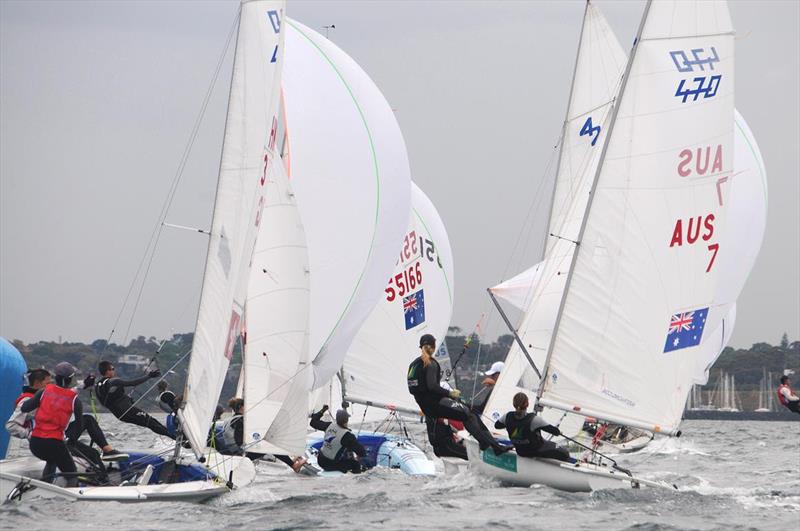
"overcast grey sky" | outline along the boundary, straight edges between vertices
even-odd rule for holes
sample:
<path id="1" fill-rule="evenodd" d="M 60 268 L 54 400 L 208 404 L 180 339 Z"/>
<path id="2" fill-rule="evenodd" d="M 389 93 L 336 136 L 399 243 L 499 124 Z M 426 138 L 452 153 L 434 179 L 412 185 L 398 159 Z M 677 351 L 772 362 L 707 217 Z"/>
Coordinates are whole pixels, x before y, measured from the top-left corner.
<path id="1" fill-rule="evenodd" d="M 0 1 L 0 336 L 25 340 L 88 340 L 106 337 L 114 323 L 176 169 L 237 8 L 237 1 L 169 2 Z M 565 111 L 584 2 L 290 2 L 287 14 L 313 28 L 336 24 L 329 36 L 369 73 L 396 111 L 408 148 L 414 179 L 437 205 L 449 232 L 454 252 L 456 296 L 453 323 L 470 331 L 483 311 L 492 317 L 485 332 L 490 339 L 504 330 L 486 299 L 485 288 L 539 260 L 551 181 L 542 182 Z M 800 184 L 800 3 L 793 1 L 732 1 L 731 10 L 737 33 L 736 105 L 750 125 L 760 145 L 768 173 L 770 206 L 762 251 L 740 300 L 733 346 L 747 346 L 758 340 L 777 342 L 785 330 L 792 339 L 800 338 Z M 202 235 L 166 229 L 129 335 L 163 336 L 193 329 L 206 242 Z M 227 60 L 167 221 L 195 227 L 208 227 L 221 143 L 230 68 Z M 599 5 L 626 48 L 632 40 L 641 15 L 643 1 L 598 1 Z M 125 339 L 129 318 L 124 316 L 113 340 Z"/>

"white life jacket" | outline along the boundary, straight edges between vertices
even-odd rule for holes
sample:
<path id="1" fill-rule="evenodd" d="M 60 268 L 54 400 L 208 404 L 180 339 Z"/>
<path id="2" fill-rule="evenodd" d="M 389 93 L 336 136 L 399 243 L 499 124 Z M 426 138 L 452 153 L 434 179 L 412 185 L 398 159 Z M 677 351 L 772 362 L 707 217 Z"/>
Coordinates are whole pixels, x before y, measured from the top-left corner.
<path id="1" fill-rule="evenodd" d="M 25 398 L 19 399 L 12 414 L 5 424 L 5 428 L 11 436 L 21 439 L 29 439 L 33 428 L 33 421 L 36 410 L 28 413 L 22 413 L 21 408 L 23 403 L 31 398 L 26 396 Z"/>
<path id="2" fill-rule="evenodd" d="M 234 420 L 241 418 L 241 415 L 234 415 L 234 416 L 224 421 L 220 420 L 214 422 L 213 428 L 215 437 L 223 443 L 224 447 L 218 449 L 227 449 L 236 447 L 235 435 L 233 425 Z"/>
<path id="3" fill-rule="evenodd" d="M 342 438 L 348 433 L 350 433 L 350 429 L 339 426 L 336 422 L 332 422 L 326 430 L 324 437 L 324 441 L 321 448 L 320 453 L 328 459 L 335 461 L 339 461 L 342 457 L 345 451 L 345 449 L 342 444 Z"/>

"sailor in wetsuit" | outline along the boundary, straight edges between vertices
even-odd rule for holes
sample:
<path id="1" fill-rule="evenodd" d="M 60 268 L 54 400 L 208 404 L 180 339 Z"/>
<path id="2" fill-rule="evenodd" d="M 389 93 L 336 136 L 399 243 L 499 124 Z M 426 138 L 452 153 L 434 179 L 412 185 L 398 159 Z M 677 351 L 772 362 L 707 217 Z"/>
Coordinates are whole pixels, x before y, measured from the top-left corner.
<path id="1" fill-rule="evenodd" d="M 555 443 L 543 439 L 540 432 L 544 431 L 557 436 L 562 434 L 558 428 L 549 424 L 534 413 L 527 413 L 529 403 L 527 395 L 521 392 L 514 395 L 513 404 L 515 411 L 508 412 L 503 419 L 496 421 L 495 429 L 506 429 L 518 455 L 522 457 L 539 457 L 556 459 L 569 462 L 575 462 L 566 450 L 558 447 Z"/>
<path id="2" fill-rule="evenodd" d="M 435 337 L 429 334 L 425 334 L 420 339 L 421 356 L 417 358 L 410 364 L 407 376 L 408 389 L 426 416 L 433 419 L 444 418 L 463 422 L 465 428 L 478 442 L 481 450 L 492 448 L 497 455 L 507 451 L 511 448 L 500 444 L 493 437 L 481 420 L 462 403 L 456 400 L 461 394 L 457 389 L 449 390 L 443 388 L 440 383 L 441 377 L 441 369 L 438 363 L 434 358 L 435 346 Z"/>
<path id="3" fill-rule="evenodd" d="M 150 379 L 160 376 L 160 371 L 154 370 L 139 378 L 132 380 L 124 380 L 115 377 L 115 369 L 112 363 L 108 361 L 101 361 L 98 368 L 102 377 L 95 385 L 95 392 L 99 402 L 115 415 L 121 421 L 145 427 L 158 434 L 175 439 L 175 436 L 166 427 L 142 410 L 134 406 L 134 402 L 125 392 L 125 387 L 134 387 Z"/>
<path id="4" fill-rule="evenodd" d="M 318 464 L 326 471 L 336 471 L 358 473 L 362 472 L 363 468 L 360 462 L 352 456 L 353 452 L 357 457 L 366 457 L 366 451 L 348 427 L 349 414 L 343 409 L 337 411 L 335 418 L 336 422 L 327 422 L 320 419 L 328 408 L 325 404 L 321 410 L 312 415 L 310 423 L 311 427 L 318 430 L 325 431 L 324 440 L 317 457 Z"/>

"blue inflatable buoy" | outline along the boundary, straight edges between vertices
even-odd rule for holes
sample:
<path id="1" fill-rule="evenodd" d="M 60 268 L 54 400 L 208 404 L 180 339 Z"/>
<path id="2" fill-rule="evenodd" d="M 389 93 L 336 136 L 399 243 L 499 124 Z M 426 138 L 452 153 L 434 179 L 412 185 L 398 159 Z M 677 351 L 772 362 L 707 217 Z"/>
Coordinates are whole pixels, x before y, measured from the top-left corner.
<path id="1" fill-rule="evenodd" d="M 10 417 L 14 410 L 14 402 L 21 392 L 23 384 L 23 378 L 27 371 L 26 364 L 20 352 L 8 341 L 0 336 L 0 421 L 0 459 L 4 459 L 7 453 L 10 437 L 5 427 L 5 421 Z"/>

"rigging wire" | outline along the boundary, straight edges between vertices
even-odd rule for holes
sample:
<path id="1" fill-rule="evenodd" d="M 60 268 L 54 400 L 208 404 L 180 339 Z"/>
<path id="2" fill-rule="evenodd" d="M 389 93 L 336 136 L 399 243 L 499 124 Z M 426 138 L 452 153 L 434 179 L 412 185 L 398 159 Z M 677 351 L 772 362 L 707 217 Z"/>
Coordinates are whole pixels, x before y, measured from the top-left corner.
<path id="1" fill-rule="evenodd" d="M 146 247 L 113 325 L 101 355 L 105 352 L 113 337 L 138 283 L 139 288 L 122 344 L 127 343 L 131 326 L 136 314 L 152 264 L 155 254 L 157 245 L 163 229 L 163 223 L 169 211 L 202 123 L 221 70 L 237 28 L 241 11 L 237 11 L 227 37 L 202 103 L 201 108 L 196 118 L 166 197 L 164 201 Z"/>

